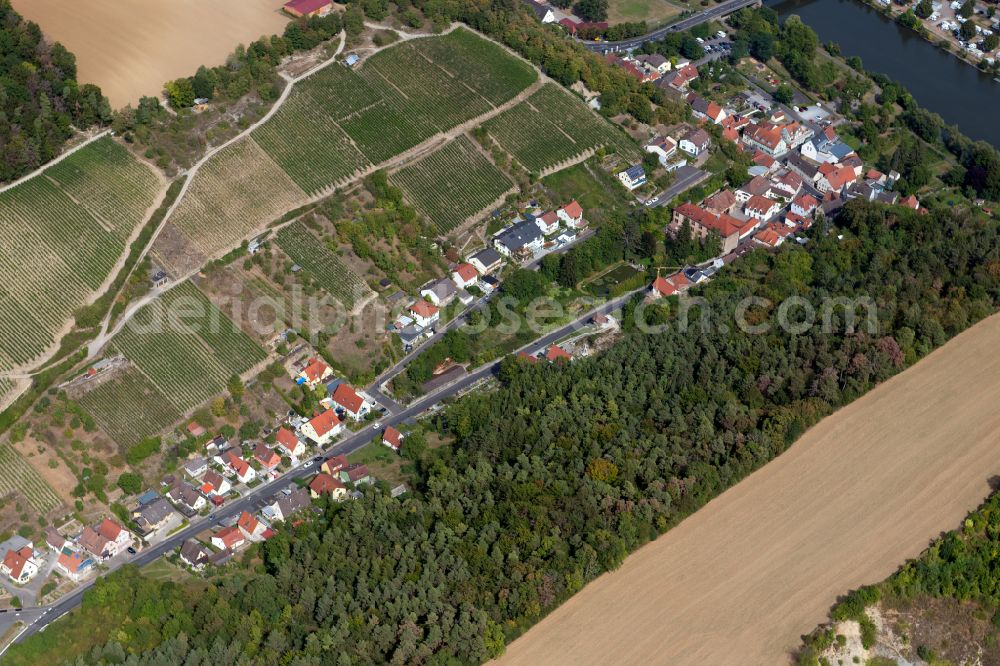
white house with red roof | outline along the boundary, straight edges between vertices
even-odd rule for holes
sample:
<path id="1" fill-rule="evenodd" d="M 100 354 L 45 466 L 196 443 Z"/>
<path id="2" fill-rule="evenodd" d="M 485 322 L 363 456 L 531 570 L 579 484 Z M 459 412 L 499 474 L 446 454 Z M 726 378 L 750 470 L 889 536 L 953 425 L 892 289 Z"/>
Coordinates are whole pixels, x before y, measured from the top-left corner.
<path id="1" fill-rule="evenodd" d="M 200 490 L 203 494 L 210 497 L 216 495 L 224 496 L 230 491 L 232 487 L 228 479 L 213 470 L 206 473 L 203 478 Z"/>
<path id="2" fill-rule="evenodd" d="M 305 444 L 292 432 L 283 426 L 278 429 L 276 436 L 276 447 L 291 458 L 296 459 L 305 453 Z"/>
<path id="3" fill-rule="evenodd" d="M 382 444 L 390 448 L 398 453 L 400 451 L 403 435 L 392 426 L 387 426 L 383 432 L 382 440 Z"/>
<path id="4" fill-rule="evenodd" d="M 262 442 L 258 442 L 255 447 L 253 456 L 265 470 L 272 471 L 281 463 L 281 457 L 276 451 L 268 447 Z"/>
<path id="5" fill-rule="evenodd" d="M 439 320 L 440 316 L 439 309 L 431 303 L 423 300 L 419 300 L 412 304 L 408 310 L 417 325 L 423 328 L 431 326 Z"/>
<path id="6" fill-rule="evenodd" d="M 807 218 L 811 216 L 820 203 L 810 194 L 805 194 L 793 200 L 790 208 L 791 212 L 802 217 Z"/>
<path id="7" fill-rule="evenodd" d="M 332 397 L 333 403 L 343 409 L 345 415 L 355 421 L 359 421 L 367 415 L 373 406 L 371 402 L 358 393 L 355 389 L 346 383 L 342 383 L 336 389 Z"/>
<path id="8" fill-rule="evenodd" d="M 470 263 L 462 263 L 455 267 L 451 274 L 451 278 L 458 288 L 463 289 L 476 284 L 478 280 L 478 272 L 474 266 Z"/>
<path id="9" fill-rule="evenodd" d="M 548 211 L 540 215 L 535 217 L 535 223 L 543 234 L 547 236 L 556 232 L 559 227 L 559 217 L 555 211 Z"/>
<path id="10" fill-rule="evenodd" d="M 332 370 L 323 360 L 316 358 L 310 358 L 301 373 L 299 374 L 297 383 L 307 385 L 314 388 L 334 374 Z"/>
<path id="11" fill-rule="evenodd" d="M 342 432 L 344 426 L 334 410 L 328 409 L 307 422 L 301 426 L 301 431 L 304 436 L 314 441 L 320 446 L 324 446 Z"/>
<path id="12" fill-rule="evenodd" d="M 570 228 L 578 229 L 586 225 L 583 217 L 584 211 L 578 202 L 574 199 L 556 211 L 558 217 Z"/>
<path id="13" fill-rule="evenodd" d="M 0 574 L 8 576 L 12 582 L 21 585 L 28 583 L 38 572 L 39 568 L 38 564 L 34 559 L 34 550 L 29 544 L 18 550 L 7 550 L 4 558 L 0 565 Z"/>
<path id="14" fill-rule="evenodd" d="M 262 536 L 268 527 L 247 511 L 243 511 L 236 524 L 246 539 L 253 541 L 261 540 Z"/>
<path id="15" fill-rule="evenodd" d="M 79 581 L 88 572 L 94 563 L 92 559 L 84 552 L 72 548 L 68 545 L 64 545 L 59 554 L 56 564 L 56 568 L 61 572 L 74 581 Z"/>
<path id="16" fill-rule="evenodd" d="M 842 166 L 838 167 L 828 163 L 826 163 L 820 166 L 816 183 L 816 189 L 822 193 L 833 192 L 839 193 L 848 185 L 857 179 L 857 174 L 854 168 L 847 166 Z"/>
<path id="17" fill-rule="evenodd" d="M 744 207 L 744 213 L 750 218 L 763 221 L 769 220 L 777 214 L 781 207 L 779 203 L 775 201 L 759 195 L 753 195 Z"/>
<path id="18" fill-rule="evenodd" d="M 648 294 L 651 299 L 656 299 L 677 294 L 689 287 L 691 283 L 689 279 L 682 272 L 678 272 L 668 277 L 658 276 L 651 285 Z"/>
<path id="19" fill-rule="evenodd" d="M 562 361 L 568 362 L 572 360 L 572 355 L 564 349 L 556 345 L 550 345 L 545 352 L 545 359 L 551 363 L 554 363 L 561 360 Z"/>
<path id="20" fill-rule="evenodd" d="M 244 459 L 235 450 L 231 448 L 222 453 L 215 459 L 221 464 L 229 469 L 237 478 L 241 483 L 249 483 L 256 479 L 256 470 Z"/>
<path id="21" fill-rule="evenodd" d="M 211 537 L 211 544 L 219 550 L 236 550 L 245 544 L 246 540 L 240 528 L 235 525 L 222 529 Z"/>

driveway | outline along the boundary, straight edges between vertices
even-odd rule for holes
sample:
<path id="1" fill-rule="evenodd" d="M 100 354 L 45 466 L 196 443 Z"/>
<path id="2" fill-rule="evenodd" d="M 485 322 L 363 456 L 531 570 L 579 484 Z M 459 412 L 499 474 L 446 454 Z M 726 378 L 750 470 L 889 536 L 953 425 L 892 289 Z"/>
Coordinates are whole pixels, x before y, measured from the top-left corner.
<path id="1" fill-rule="evenodd" d="M 674 183 L 658 196 L 656 203 L 651 207 L 657 207 L 669 204 L 674 198 L 688 189 L 696 185 L 709 177 L 709 173 L 689 165 L 686 165 L 676 170 Z"/>

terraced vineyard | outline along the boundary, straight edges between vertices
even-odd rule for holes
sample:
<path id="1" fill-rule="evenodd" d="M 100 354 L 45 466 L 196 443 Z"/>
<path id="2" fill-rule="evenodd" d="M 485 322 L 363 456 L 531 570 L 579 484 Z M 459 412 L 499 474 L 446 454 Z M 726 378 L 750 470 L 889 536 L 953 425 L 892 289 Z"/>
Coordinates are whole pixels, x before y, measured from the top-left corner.
<path id="1" fill-rule="evenodd" d="M 21 455 L 7 444 L 0 444 L 0 466 L 4 471 L 0 476 L 0 499 L 12 493 L 19 493 L 24 496 L 30 505 L 41 514 L 45 514 L 62 504 L 61 500 L 55 492 L 24 459 Z"/>
<path id="2" fill-rule="evenodd" d="M 306 195 L 285 172 L 249 137 L 231 145 L 217 154 L 201 168 L 171 219 L 173 224 L 189 241 L 201 256 L 185 259 L 184 263 L 158 254 L 175 274 L 181 274 L 199 267 L 209 258 L 235 247 L 254 230 L 301 204 Z"/>
<path id="3" fill-rule="evenodd" d="M 449 232 L 468 218 L 482 211 L 507 192 L 512 186 L 512 182 L 487 159 L 466 136 L 457 140 L 393 174 L 389 180 L 402 189 L 406 197 L 433 222 L 442 234 Z"/>
<path id="4" fill-rule="evenodd" d="M 157 245 L 155 254 L 174 274 L 187 274 L 209 259 L 224 252 L 285 212 L 388 161 L 436 135 L 475 118 L 508 101 L 537 80 L 534 68 L 469 30 L 459 28 L 445 35 L 407 41 L 374 54 L 355 71 L 335 62 L 297 83 L 283 107 L 246 139 L 219 152 L 199 171 Z"/>
<path id="5" fill-rule="evenodd" d="M 371 291 L 365 282 L 347 267 L 339 257 L 305 227 L 303 223 L 298 222 L 282 229 L 277 235 L 277 241 L 280 248 L 290 259 L 304 268 L 324 290 L 347 307 L 351 308 Z"/>
<path id="6" fill-rule="evenodd" d="M 56 334 L 68 323 L 74 311 L 105 282 L 124 250 L 126 240 L 156 200 L 161 180 L 109 138 L 90 144 L 29 181 L 0 194 L 0 371 L 31 362 L 53 342 Z"/>
<path id="7" fill-rule="evenodd" d="M 111 351 L 123 354 L 139 369 L 178 411 L 185 412 L 208 400 L 225 389 L 226 382 L 234 374 L 242 374 L 267 357 L 265 352 L 217 308 L 189 281 L 173 289 L 138 312 L 129 323 L 112 341 Z"/>
<path id="8" fill-rule="evenodd" d="M 84 394 L 78 399 L 78 403 L 93 416 L 102 429 L 119 445 L 130 446 L 147 437 L 158 434 L 181 419 L 182 415 L 147 377 L 133 367 L 121 374 Z"/>
<path id="9" fill-rule="evenodd" d="M 484 127 L 495 140 L 516 159 L 531 171 L 538 172 L 594 148 L 603 147 L 622 153 L 630 160 L 638 160 L 639 154 L 634 142 L 609 122 L 594 113 L 581 101 L 555 84 L 546 84 L 524 102 L 484 123 Z"/>
<path id="10" fill-rule="evenodd" d="M 136 221 L 144 218 L 151 203 L 149 193 L 156 192 L 160 185 L 160 180 L 154 172 L 134 158 L 126 148 L 106 137 L 90 145 L 87 149 L 76 152 L 46 171 L 46 176 L 57 182 L 64 191 L 87 208 L 94 217 L 110 226 L 112 232 L 124 240 L 133 232 Z"/>

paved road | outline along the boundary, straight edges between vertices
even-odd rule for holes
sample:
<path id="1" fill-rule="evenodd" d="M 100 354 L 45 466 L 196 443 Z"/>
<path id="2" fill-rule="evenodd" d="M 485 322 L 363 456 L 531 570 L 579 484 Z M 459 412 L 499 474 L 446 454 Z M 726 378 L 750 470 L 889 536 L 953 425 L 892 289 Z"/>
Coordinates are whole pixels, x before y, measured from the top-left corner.
<path id="1" fill-rule="evenodd" d="M 663 27 L 641 36 L 614 42 L 602 42 L 580 41 L 586 48 L 594 52 L 605 53 L 635 49 L 647 42 L 661 40 L 669 33 L 685 31 L 698 25 L 724 16 L 743 8 L 759 4 L 761 0 L 729 0 L 729 1 L 688 17 L 668 26 Z"/>
<path id="2" fill-rule="evenodd" d="M 317 468 L 314 462 L 310 461 L 275 480 L 257 487 L 241 498 L 230 502 L 209 516 L 199 518 L 189 526 L 169 537 L 159 544 L 146 548 L 130 560 L 129 564 L 143 566 L 177 548 L 186 540 L 206 529 L 235 519 L 244 511 L 256 512 L 270 495 L 297 479 L 302 479 L 315 473 Z M 417 400 L 398 412 L 388 415 L 374 425 L 369 425 L 323 452 L 325 457 L 351 453 L 365 446 L 386 426 L 394 426 L 413 420 L 423 412 L 449 398 L 454 397 L 497 372 L 500 364 L 498 360 L 489 363 L 453 382 Z M 20 642 L 29 636 L 43 630 L 51 623 L 80 604 L 84 593 L 95 583 L 91 581 L 49 606 L 23 611 L 18 619 L 32 622 L 15 642 Z M 599 313 L 607 314 L 621 307 L 640 290 L 635 290 L 598 306 L 571 322 L 538 338 L 515 352 L 523 351 L 532 354 L 545 348 L 560 339 L 578 330 L 588 323 L 593 316 Z M 11 626 L 14 621 L 6 621 L 5 614 L 0 614 L 0 629 Z"/>
<path id="3" fill-rule="evenodd" d="M 677 169 L 674 183 L 657 197 L 656 202 L 650 207 L 657 207 L 667 205 L 678 195 L 709 177 L 709 173 L 689 165 L 686 165 Z"/>

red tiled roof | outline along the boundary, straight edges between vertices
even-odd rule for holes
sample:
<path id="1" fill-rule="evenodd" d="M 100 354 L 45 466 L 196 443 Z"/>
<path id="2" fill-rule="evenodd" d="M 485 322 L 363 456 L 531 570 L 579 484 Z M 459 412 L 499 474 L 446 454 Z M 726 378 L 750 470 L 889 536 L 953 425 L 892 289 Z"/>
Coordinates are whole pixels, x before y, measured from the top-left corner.
<path id="1" fill-rule="evenodd" d="M 900 201 L 900 204 L 915 210 L 918 210 L 920 206 L 919 201 L 915 195 L 911 195 L 905 198 Z"/>
<path id="2" fill-rule="evenodd" d="M 775 164 L 775 160 L 764 152 L 757 150 L 753 157 L 753 161 L 757 164 L 764 167 L 769 168 Z"/>
<path id="3" fill-rule="evenodd" d="M 276 467 L 280 462 L 280 456 L 274 451 L 266 446 L 264 443 L 260 442 L 255 446 L 254 457 L 264 466 L 268 468 Z"/>
<path id="4" fill-rule="evenodd" d="M 853 168 L 844 166 L 836 169 L 832 172 L 824 175 L 833 190 L 839 190 L 849 183 L 857 179 Z"/>
<path id="5" fill-rule="evenodd" d="M 538 362 L 538 359 L 536 357 L 529 354 L 523 350 L 517 353 L 517 357 L 533 364 Z"/>
<path id="6" fill-rule="evenodd" d="M 333 410 L 327 410 L 310 420 L 309 422 L 319 437 L 323 436 L 335 428 L 340 423 L 340 419 Z"/>
<path id="7" fill-rule="evenodd" d="M 553 211 L 549 211 L 545 213 L 539 218 L 547 225 L 551 225 L 557 222 L 558 220 L 557 214 Z"/>
<path id="8" fill-rule="evenodd" d="M 253 534 L 259 525 L 259 521 L 248 512 L 244 511 L 240 516 L 237 523 L 238 527 L 249 534 Z"/>
<path id="9" fill-rule="evenodd" d="M 65 569 L 71 573 L 76 573 L 84 562 L 88 559 L 77 551 L 73 551 L 67 548 L 63 548 L 58 558 L 58 563 Z"/>
<path id="10" fill-rule="evenodd" d="M 411 312 L 421 317 L 426 318 L 431 317 L 438 312 L 438 308 L 426 301 L 420 300 L 411 305 L 409 309 Z"/>
<path id="11" fill-rule="evenodd" d="M 554 362 L 560 359 L 570 360 L 572 359 L 572 355 L 557 345 L 551 345 L 546 351 L 546 359 L 551 362 Z"/>
<path id="12" fill-rule="evenodd" d="M 388 426 L 383 433 L 383 442 L 388 443 L 392 448 L 397 450 L 400 448 L 401 436 L 400 432 L 391 426 Z"/>
<path id="13" fill-rule="evenodd" d="M 98 527 L 97 532 L 103 537 L 109 541 L 114 541 L 117 539 L 124 528 L 113 520 L 109 519 L 105 519 Z"/>
<path id="14" fill-rule="evenodd" d="M 309 14 L 326 6 L 331 4 L 331 0 L 290 0 L 283 5 L 286 10 L 291 10 L 298 14 L 305 15 Z"/>
<path id="15" fill-rule="evenodd" d="M 758 195 L 753 195 L 747 203 L 746 205 L 746 209 L 754 210 L 762 213 L 766 213 L 777 203 L 769 199 Z"/>
<path id="16" fill-rule="evenodd" d="M 4 559 L 3 564 L 10 572 L 10 576 L 15 579 L 20 578 L 24 567 L 33 554 L 32 549 L 26 546 L 18 551 L 8 550 Z"/>
<path id="17" fill-rule="evenodd" d="M 563 210 L 569 217 L 574 219 L 582 217 L 583 213 L 583 210 L 579 203 L 575 200 L 573 200 L 564 206 Z"/>
<path id="18" fill-rule="evenodd" d="M 458 274 L 462 281 L 469 282 L 477 277 L 478 273 L 472 265 L 468 263 L 464 263 L 459 265 L 455 268 L 454 272 Z"/>
<path id="19" fill-rule="evenodd" d="M 311 358 L 303 371 L 307 379 L 312 382 L 321 380 L 323 376 L 327 371 L 328 367 L 326 363 L 319 359 Z"/>
<path id="20" fill-rule="evenodd" d="M 337 455 L 327 460 L 323 463 L 331 473 L 336 472 L 348 465 L 348 461 L 344 455 Z"/>
<path id="21" fill-rule="evenodd" d="M 226 548 L 232 548 L 239 543 L 245 540 L 240 529 L 236 526 L 231 526 L 222 529 L 213 536 L 222 541 L 222 542 Z"/>
<path id="22" fill-rule="evenodd" d="M 299 444 L 299 441 L 294 434 L 285 427 L 280 427 L 276 434 L 276 441 L 288 451 L 293 452 Z"/>
<path id="23" fill-rule="evenodd" d="M 332 397 L 333 401 L 335 402 L 351 413 L 355 414 L 359 413 L 363 406 L 364 401 L 356 392 L 353 388 L 345 383 L 341 383 L 336 389 Z"/>
<path id="24" fill-rule="evenodd" d="M 321 472 L 310 482 L 309 486 L 312 491 L 319 495 L 333 493 L 335 490 L 345 488 L 344 484 L 329 473 Z"/>
<path id="25" fill-rule="evenodd" d="M 805 194 L 792 201 L 794 205 L 807 211 L 807 212 L 815 209 L 818 205 L 818 201 L 810 194 Z"/>

